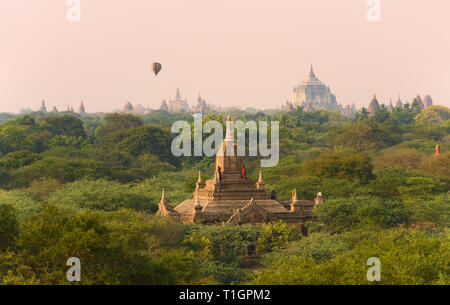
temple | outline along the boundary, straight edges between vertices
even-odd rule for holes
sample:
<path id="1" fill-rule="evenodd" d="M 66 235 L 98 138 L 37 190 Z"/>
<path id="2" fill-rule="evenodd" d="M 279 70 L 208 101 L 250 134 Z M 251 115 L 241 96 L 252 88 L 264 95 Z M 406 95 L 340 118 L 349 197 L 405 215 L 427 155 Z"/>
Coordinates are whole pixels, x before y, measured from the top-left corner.
<path id="1" fill-rule="evenodd" d="M 294 88 L 292 94 L 292 102 L 294 106 L 299 106 L 303 107 L 304 111 L 311 112 L 319 110 L 342 110 L 339 104 L 337 103 L 335 95 L 331 93 L 330 88 L 320 81 L 316 76 L 311 65 L 310 73 L 306 79 L 296 86 Z"/>
<path id="2" fill-rule="evenodd" d="M 229 116 L 226 125 L 226 136 L 216 156 L 215 172 L 213 179 L 203 181 L 200 171 L 193 198 L 182 202 L 174 208 L 170 207 L 163 191 L 161 200 L 159 204 L 159 214 L 172 217 L 182 222 L 186 222 L 210 224 L 227 222 L 239 224 L 246 223 L 266 223 L 279 220 L 301 227 L 302 223 L 313 219 L 312 208 L 323 200 L 320 193 L 316 196 L 316 201 L 299 200 L 294 189 L 290 200 L 278 200 L 276 190 L 266 191 L 261 170 L 257 184 L 246 176 L 243 158 L 237 155 L 237 146 L 231 127 L 231 119 Z"/>

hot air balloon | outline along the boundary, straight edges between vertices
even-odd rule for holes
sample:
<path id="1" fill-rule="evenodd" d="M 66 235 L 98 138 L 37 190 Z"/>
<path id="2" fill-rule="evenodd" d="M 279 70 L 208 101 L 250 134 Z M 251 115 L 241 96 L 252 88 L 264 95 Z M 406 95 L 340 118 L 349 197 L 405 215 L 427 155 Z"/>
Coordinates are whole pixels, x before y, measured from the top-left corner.
<path id="1" fill-rule="evenodd" d="M 162 68 L 162 65 L 160 63 L 156 62 L 154 62 L 151 67 L 152 71 L 154 72 L 155 76 L 156 77 L 158 73 L 159 73 Z"/>

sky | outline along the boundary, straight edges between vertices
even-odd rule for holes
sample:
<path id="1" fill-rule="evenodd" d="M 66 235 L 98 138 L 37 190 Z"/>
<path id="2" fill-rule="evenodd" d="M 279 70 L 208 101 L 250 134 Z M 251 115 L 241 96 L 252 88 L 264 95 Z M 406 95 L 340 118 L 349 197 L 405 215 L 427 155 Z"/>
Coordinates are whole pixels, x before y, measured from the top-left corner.
<path id="1" fill-rule="evenodd" d="M 173 98 L 178 85 L 182 94 L 192 106 L 199 93 L 209 103 L 222 106 L 255 107 L 260 109 L 277 108 L 290 99 L 293 86 L 307 77 L 311 63 L 317 77 L 328 85 L 342 105 L 354 103 L 359 107 L 368 105 L 375 92 L 380 103 L 389 103 L 390 96 L 395 103 L 398 96 L 410 100 L 417 95 L 431 95 L 435 104 L 450 106 L 450 0 L 380 0 L 380 22 L 371 22 L 366 18 L 369 7 L 365 0 L 226 0 L 80 0 L 81 22 L 70 22 L 67 18 L 68 5 L 66 0 L 1 0 L 0 7 L 0 112 L 17 112 L 23 108 L 38 109 L 42 100 L 46 100 L 47 108 L 66 109 L 68 104 L 77 109 L 82 99 L 87 112 L 110 111 L 123 108 L 125 102 L 158 108 L 163 99 Z M 156 79 L 149 67 L 153 61 L 159 61 L 164 67 Z"/>

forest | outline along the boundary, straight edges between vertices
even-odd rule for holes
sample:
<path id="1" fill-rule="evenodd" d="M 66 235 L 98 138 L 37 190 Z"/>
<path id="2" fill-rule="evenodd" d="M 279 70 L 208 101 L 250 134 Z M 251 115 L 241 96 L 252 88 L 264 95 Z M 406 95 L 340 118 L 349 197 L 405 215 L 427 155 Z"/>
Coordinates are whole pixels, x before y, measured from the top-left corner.
<path id="1" fill-rule="evenodd" d="M 166 285 L 197 284 L 262 284 L 289 285 L 392 284 L 429 285 L 450 284 L 450 108 L 435 105 L 423 109 L 408 105 L 388 111 L 384 106 L 372 117 L 363 107 L 352 119 L 329 111 L 304 112 L 300 107 L 291 112 L 273 111 L 268 112 L 236 110 L 204 114 L 203 121 L 216 120 L 224 123 L 228 114 L 235 120 L 280 121 L 280 161 L 276 167 L 261 169 L 267 190 L 276 189 L 281 199 L 288 199 L 295 188 L 299 199 L 312 199 L 320 191 L 325 201 L 313 210 L 317 220 L 306 223 L 307 235 L 281 221 L 259 225 L 234 225 L 221 223 L 210 225 L 180 223 L 156 214 L 162 188 L 172 207 L 192 196 L 200 169 L 208 180 L 214 173 L 214 157 L 174 157 L 171 152 L 171 141 L 176 136 L 169 131 L 173 122 L 184 119 L 193 125 L 193 115 L 171 113 L 159 110 L 140 116 L 120 113 L 81 115 L 71 112 L 50 113 L 34 112 L 23 115 L 0 114 L 0 284 L 114 284 L 162 284 Z M 79 257 L 82 268 L 81 283 L 68 283 L 66 260 L 71 257 Z M 366 260 L 375 256 L 381 260 L 381 282 L 368 282 Z M 259 157 L 249 157 L 245 159 L 249 178 L 257 180 L 260 163 Z M 440 145 L 440 154 L 436 155 L 436 145 Z"/>

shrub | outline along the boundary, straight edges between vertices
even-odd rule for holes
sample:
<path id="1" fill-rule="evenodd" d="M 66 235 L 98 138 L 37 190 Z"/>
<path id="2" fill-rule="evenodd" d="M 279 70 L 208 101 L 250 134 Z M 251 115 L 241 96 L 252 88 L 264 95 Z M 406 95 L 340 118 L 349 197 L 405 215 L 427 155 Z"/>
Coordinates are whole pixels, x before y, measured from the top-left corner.
<path id="1" fill-rule="evenodd" d="M 395 151 L 388 151 L 381 155 L 374 158 L 372 163 L 376 166 L 390 167 L 391 168 L 397 167 L 406 170 L 410 170 L 417 169 L 422 160 L 426 155 L 414 149 L 405 149 L 407 150 Z"/>
<path id="2" fill-rule="evenodd" d="M 128 208 L 143 211 L 154 212 L 158 209 L 156 203 L 151 201 L 151 196 L 128 185 L 124 185 L 117 182 L 109 181 L 103 179 L 97 180 L 91 180 L 83 179 L 65 185 L 61 188 L 55 191 L 48 200 L 49 203 L 63 206 L 74 209 L 88 209 L 110 211 L 115 211 L 121 208 Z"/>
<path id="3" fill-rule="evenodd" d="M 4 251 L 9 248 L 12 247 L 15 242 L 16 237 L 18 234 L 18 223 L 16 217 L 15 210 L 12 205 L 8 204 L 0 204 L 0 251 Z"/>
<path id="4" fill-rule="evenodd" d="M 37 213 L 41 210 L 41 206 L 35 201 L 26 195 L 18 191 L 8 191 L 0 190 L 0 206 L 5 205 L 9 205 L 13 207 L 18 220 L 22 221 L 31 215 Z"/>
<path id="5" fill-rule="evenodd" d="M 17 152 L 12 152 L 1 158 L 0 159 L 0 168 L 7 169 L 5 170 L 16 169 L 25 166 L 29 165 L 41 159 L 41 158 L 38 154 L 27 151 L 15 151 Z"/>
<path id="6" fill-rule="evenodd" d="M 439 195 L 430 200 L 418 200 L 411 208 L 413 214 L 412 217 L 415 222 L 429 222 L 437 224 L 444 227 L 448 227 L 450 224 L 450 193 Z"/>
<path id="7" fill-rule="evenodd" d="M 258 248 L 258 252 L 264 252 L 273 251 L 274 249 L 285 248 L 289 242 L 300 239 L 301 235 L 299 231 L 295 227 L 288 225 L 282 221 L 277 222 L 268 224 L 263 226 L 257 242 Z"/>
<path id="8" fill-rule="evenodd" d="M 450 178 L 450 150 L 438 156 L 430 156 L 422 160 L 419 166 L 419 171 L 429 175 L 445 177 Z"/>
<path id="9" fill-rule="evenodd" d="M 326 230 L 333 233 L 338 233 L 353 229 L 359 224 L 366 225 L 372 224 L 386 228 L 395 226 L 408 222 L 409 213 L 403 203 L 386 199 L 365 196 L 367 197 L 356 197 L 332 199 L 327 200 L 315 208 L 314 212 L 318 217 L 320 221 L 326 225 Z"/>
<path id="10" fill-rule="evenodd" d="M 105 177 L 110 175 L 110 170 L 104 166 L 101 162 L 90 160 L 68 160 L 60 158 L 49 158 L 37 161 L 30 165 L 18 169 L 12 172 L 10 180 L 7 184 L 8 188 L 27 187 L 35 180 L 40 180 L 44 178 L 50 178 L 55 179 L 61 183 L 61 184 L 74 181 L 81 178 L 88 177 L 93 179 Z"/>
<path id="11" fill-rule="evenodd" d="M 303 175 L 308 175 L 329 178 L 346 179 L 363 183 L 369 182 L 369 180 L 374 178 L 370 161 L 367 157 L 361 154 L 334 154 L 332 155 L 323 155 L 317 159 L 306 163 L 303 165 L 300 173 Z"/>
<path id="12" fill-rule="evenodd" d="M 434 234 L 402 229 L 393 229 L 379 232 L 359 241 L 355 248 L 348 251 L 338 251 L 333 258 L 322 261 L 307 257 L 294 255 L 280 255 L 277 259 L 265 260 L 265 268 L 256 273 L 255 279 L 247 284 L 269 285 L 366 285 L 371 284 L 366 277 L 368 269 L 366 265 L 368 258 L 373 257 L 379 258 L 382 264 L 381 279 L 381 284 L 388 285 L 414 285 L 449 284 L 448 262 L 450 257 L 448 233 Z"/>

